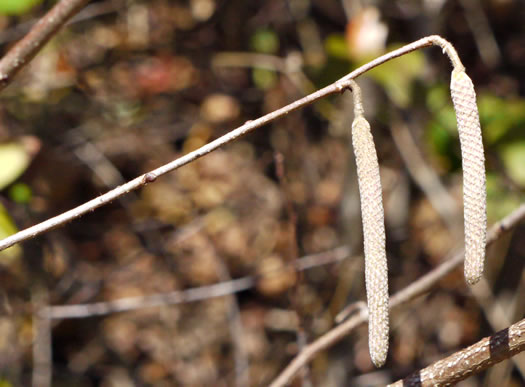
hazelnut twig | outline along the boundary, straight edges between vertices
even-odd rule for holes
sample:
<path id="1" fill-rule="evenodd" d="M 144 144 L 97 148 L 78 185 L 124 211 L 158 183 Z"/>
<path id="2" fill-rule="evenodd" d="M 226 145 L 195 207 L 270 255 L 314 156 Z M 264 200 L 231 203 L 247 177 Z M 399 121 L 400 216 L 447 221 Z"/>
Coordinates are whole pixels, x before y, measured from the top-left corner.
<path id="1" fill-rule="evenodd" d="M 445 40 L 437 36 L 428 36 L 379 57 L 356 69 L 344 77 L 333 83 L 294 102 L 252 121 L 248 121 L 244 124 L 211 142 L 187 154 L 138 177 L 100 196 L 61 214 L 18 232 L 0 241 L 0 251 L 53 229 L 61 226 L 83 215 L 109 203 L 118 198 L 149 183 L 153 182 L 160 176 L 182 167 L 256 129 L 327 96 L 341 92 L 349 88 L 351 80 L 384 63 L 398 57 L 421 48 L 444 42 Z M 458 57 L 451 52 L 451 58 Z"/>

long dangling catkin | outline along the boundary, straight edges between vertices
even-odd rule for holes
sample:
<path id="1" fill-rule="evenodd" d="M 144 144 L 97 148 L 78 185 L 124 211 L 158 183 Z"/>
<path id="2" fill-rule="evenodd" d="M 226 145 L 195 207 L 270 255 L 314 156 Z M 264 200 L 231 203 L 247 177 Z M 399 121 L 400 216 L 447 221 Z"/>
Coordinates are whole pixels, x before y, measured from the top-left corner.
<path id="1" fill-rule="evenodd" d="M 475 91 L 471 80 L 462 68 L 452 70 L 451 85 L 451 94 L 456 115 L 461 146 L 463 174 L 464 218 L 465 230 L 465 264 L 464 271 L 467 282 L 473 285 L 482 277 L 485 254 L 487 221 L 486 210 L 486 191 L 485 162 L 481 131 Z"/>
<path id="2" fill-rule="evenodd" d="M 354 97 L 355 116 L 352 126 L 352 141 L 356 159 L 358 182 L 360 195 L 364 241 L 365 271 L 366 290 L 369 314 L 369 350 L 372 361 L 378 367 L 382 366 L 385 362 L 388 350 L 389 323 L 388 306 L 389 299 L 388 290 L 388 272 L 385 245 L 384 211 L 382 201 L 382 193 L 377 155 L 369 124 L 363 115 L 359 88 L 354 83 L 352 90 Z"/>

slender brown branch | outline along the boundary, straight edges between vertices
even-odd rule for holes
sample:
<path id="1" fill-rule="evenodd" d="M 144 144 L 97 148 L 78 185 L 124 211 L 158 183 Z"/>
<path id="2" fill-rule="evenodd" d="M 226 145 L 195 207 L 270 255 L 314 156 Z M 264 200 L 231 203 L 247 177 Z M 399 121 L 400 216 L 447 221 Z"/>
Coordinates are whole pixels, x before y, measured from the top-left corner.
<path id="1" fill-rule="evenodd" d="M 61 0 L 45 15 L 34 25 L 26 36 L 12 48 L 9 51 L 0 61 L 0 90 L 6 87 L 12 80 L 15 74 L 29 62 L 61 27 L 90 0 Z"/>
<path id="2" fill-rule="evenodd" d="M 345 337 L 360 325 L 368 321 L 368 314 L 366 309 L 359 309 L 358 313 L 343 323 L 335 327 L 309 345 L 290 362 L 288 366 L 284 369 L 272 383 L 269 387 L 279 387 L 284 386 L 289 383 L 304 364 L 310 362 L 315 356 L 319 352 L 330 347 Z M 454 254 L 452 258 L 447 260 L 433 270 L 390 297 L 389 309 L 391 310 L 421 295 L 429 290 L 436 285 L 439 281 L 462 263 L 464 259 L 464 250 Z M 487 247 L 495 241 L 500 238 L 505 231 L 515 226 L 525 218 L 525 204 L 523 204 L 509 215 L 493 226 L 490 231 L 487 238 Z"/>
<path id="3" fill-rule="evenodd" d="M 426 37 L 386 54 L 356 69 L 344 77 L 333 83 L 286 106 L 252 121 L 248 121 L 243 125 L 207 144 L 171 162 L 138 177 L 133 180 L 79 206 L 31 227 L 27 228 L 0 241 L 0 251 L 16 244 L 32 238 L 40 234 L 63 225 L 114 200 L 155 180 L 160 176 L 182 167 L 256 129 L 320 99 L 330 95 L 342 92 L 349 88 L 349 81 L 378 66 L 388 61 L 421 48 L 435 44 L 441 47 L 449 56 L 453 62 L 457 56 L 450 44 L 440 37 L 435 35 Z M 62 2 L 75 3 L 71 0 L 62 0 Z"/>
<path id="4" fill-rule="evenodd" d="M 10 236 L 0 241 L 0 251 L 13 245 L 65 224 L 70 221 L 109 203 L 126 194 L 156 180 L 160 176 L 184 166 L 254 130 L 296 110 L 312 103 L 323 97 L 344 91 L 348 86 L 348 81 L 339 81 L 319 90 L 284 107 L 253 121 L 248 121 L 243 125 L 219 138 L 175 160 L 136 178 L 110 191 L 75 208 Z"/>
<path id="5" fill-rule="evenodd" d="M 390 385 L 391 387 L 434 386 L 446 386 L 454 384 L 486 369 L 525 350 L 525 318 L 507 328 L 481 340 L 475 344 L 469 347 L 455 353 L 409 376 Z"/>

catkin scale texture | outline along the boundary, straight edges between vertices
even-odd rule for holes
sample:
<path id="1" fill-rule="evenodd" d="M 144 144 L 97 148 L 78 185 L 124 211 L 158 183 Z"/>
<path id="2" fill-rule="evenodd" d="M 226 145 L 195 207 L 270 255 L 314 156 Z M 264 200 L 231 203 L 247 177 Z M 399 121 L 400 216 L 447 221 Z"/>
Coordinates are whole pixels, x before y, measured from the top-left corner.
<path id="1" fill-rule="evenodd" d="M 363 116 L 357 116 L 352 125 L 352 140 L 356 160 L 359 190 L 360 194 L 364 241 L 366 291 L 369 314 L 369 349 L 373 363 L 378 367 L 382 366 L 385 362 L 388 350 L 389 321 L 388 312 L 388 273 L 385 246 L 385 235 L 384 216 L 378 160 L 369 124 Z"/>
<path id="2" fill-rule="evenodd" d="M 485 162 L 480 124 L 475 92 L 473 83 L 464 70 L 453 70 L 451 80 L 451 94 L 456 115 L 461 146 L 463 175 L 464 216 L 465 232 L 465 264 L 464 271 L 467 282 L 473 285 L 482 277 L 485 254 L 487 221 L 486 210 L 486 189 Z"/>

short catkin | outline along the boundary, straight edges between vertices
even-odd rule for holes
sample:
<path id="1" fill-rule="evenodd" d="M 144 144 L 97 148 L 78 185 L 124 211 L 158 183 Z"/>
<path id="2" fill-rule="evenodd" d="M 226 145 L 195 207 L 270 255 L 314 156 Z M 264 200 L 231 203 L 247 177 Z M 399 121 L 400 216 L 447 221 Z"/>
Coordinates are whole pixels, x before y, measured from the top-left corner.
<path id="1" fill-rule="evenodd" d="M 360 196 L 364 239 L 365 273 L 366 288 L 369 316 L 369 348 L 371 358 L 375 366 L 380 367 L 385 363 L 388 350 L 389 318 L 388 272 L 385 245 L 384 211 L 382 201 L 382 193 L 377 155 L 369 123 L 363 116 L 359 88 L 354 83 L 352 90 L 354 94 L 355 116 L 352 126 L 352 141 L 356 160 L 358 181 Z"/>
<path id="2" fill-rule="evenodd" d="M 485 162 L 481 131 L 475 91 L 471 80 L 462 68 L 452 70 L 451 83 L 451 94 L 456 115 L 461 146 L 463 175 L 464 216 L 465 232 L 465 264 L 464 271 L 467 282 L 471 284 L 478 282 L 483 273 L 485 254 L 487 221 L 486 210 L 486 189 Z"/>

